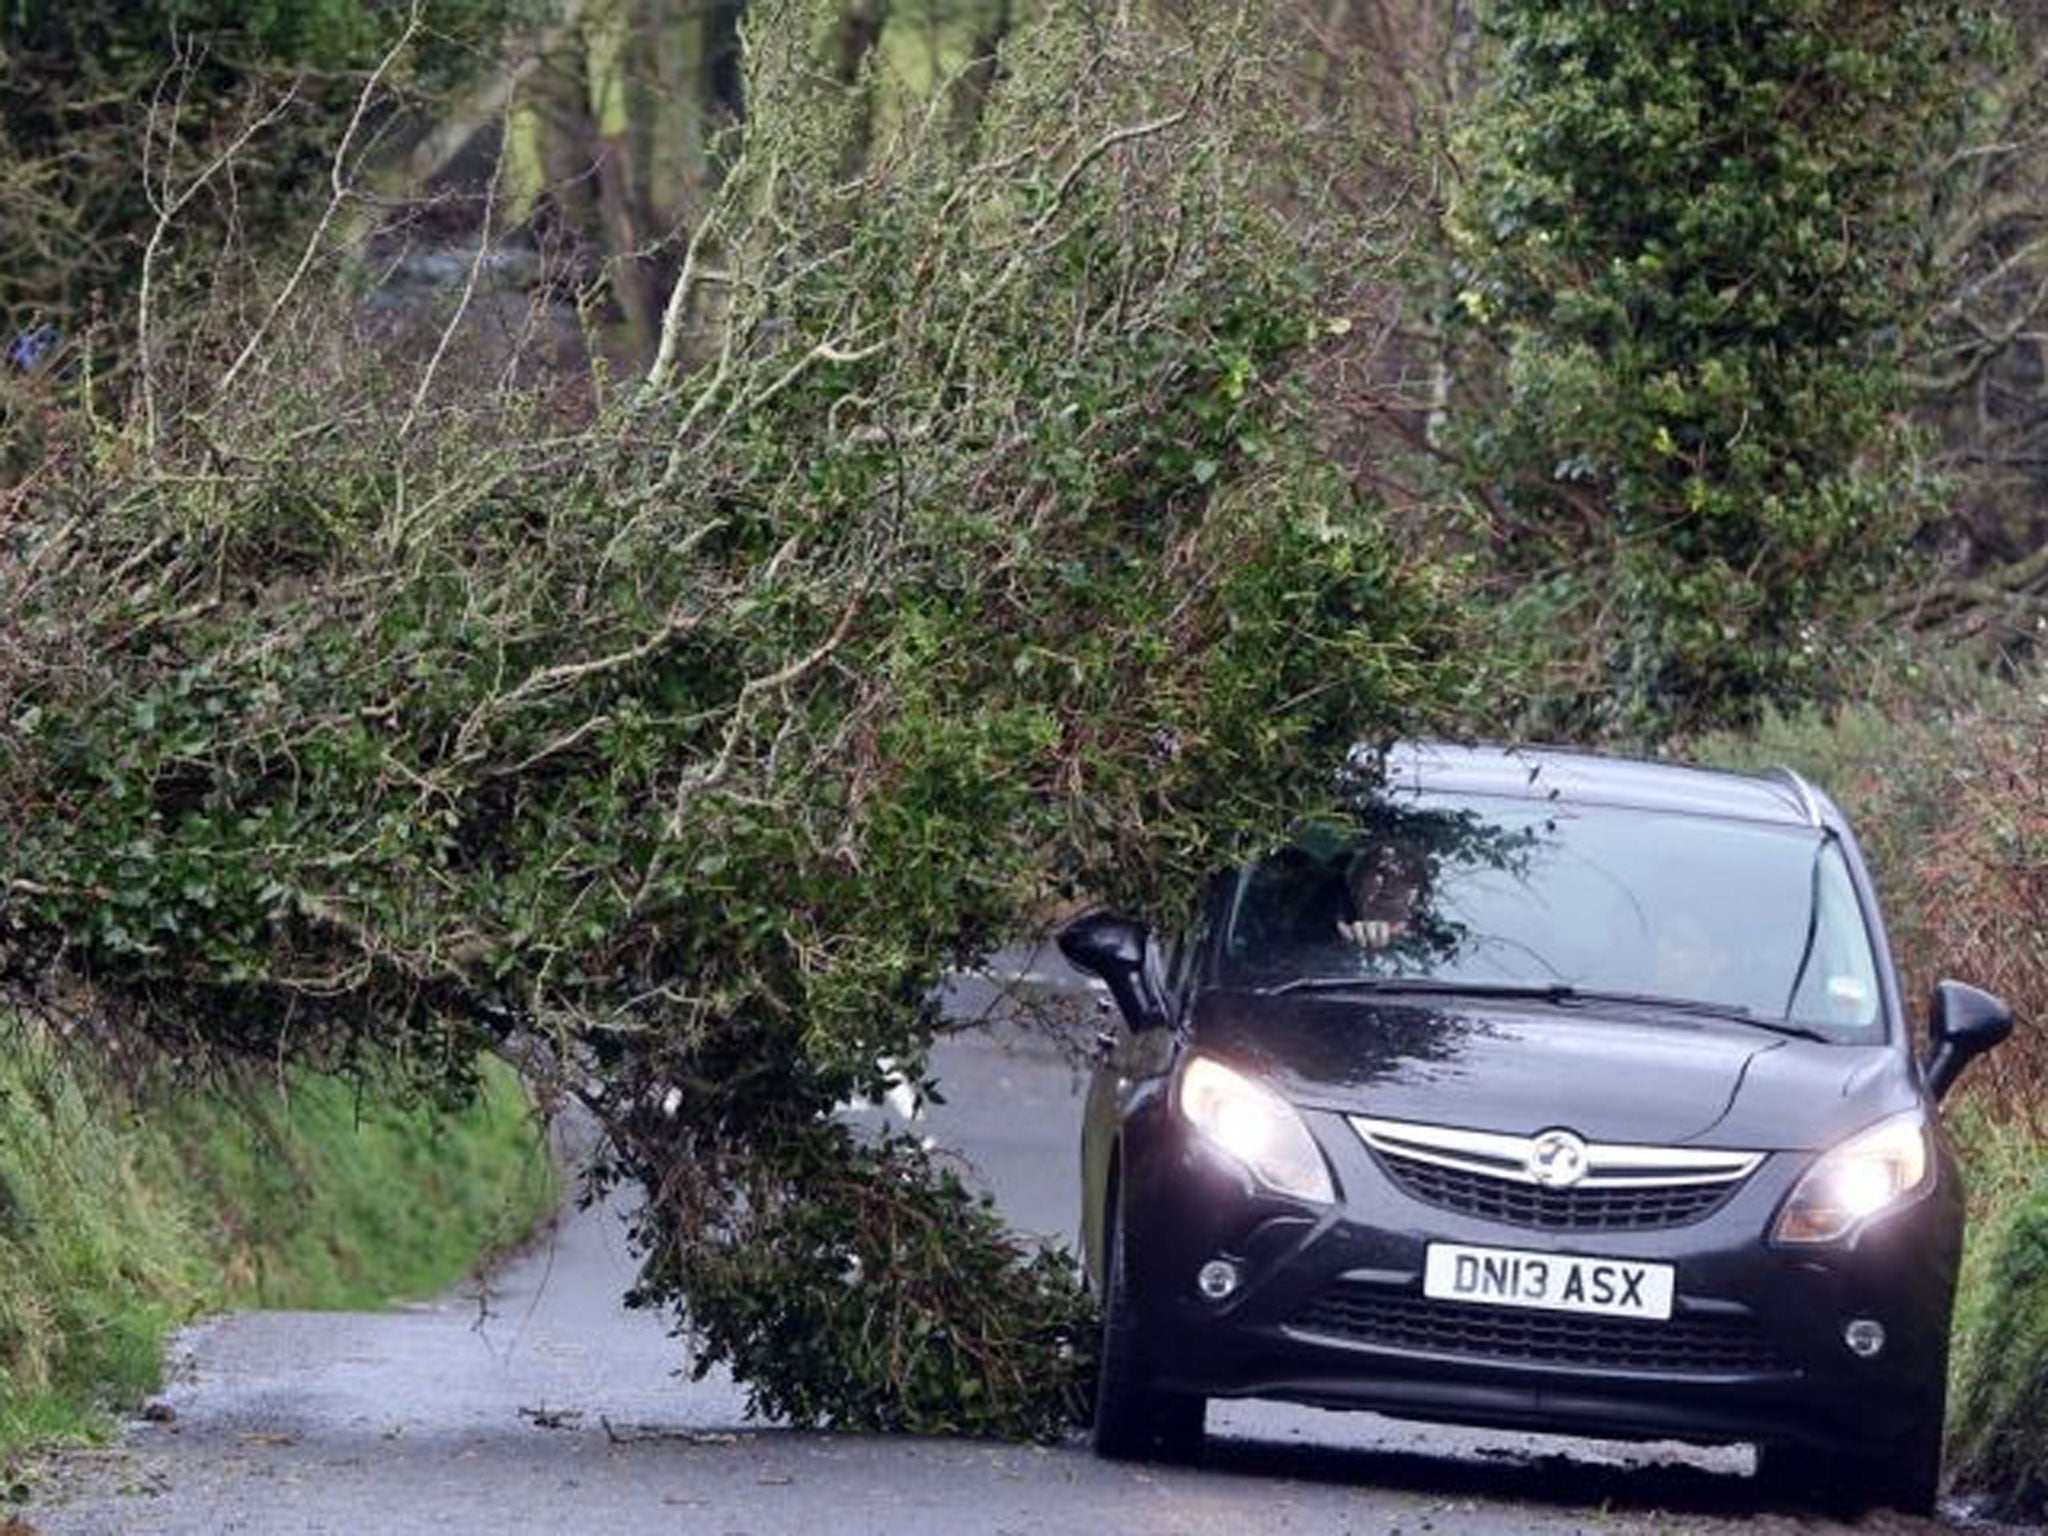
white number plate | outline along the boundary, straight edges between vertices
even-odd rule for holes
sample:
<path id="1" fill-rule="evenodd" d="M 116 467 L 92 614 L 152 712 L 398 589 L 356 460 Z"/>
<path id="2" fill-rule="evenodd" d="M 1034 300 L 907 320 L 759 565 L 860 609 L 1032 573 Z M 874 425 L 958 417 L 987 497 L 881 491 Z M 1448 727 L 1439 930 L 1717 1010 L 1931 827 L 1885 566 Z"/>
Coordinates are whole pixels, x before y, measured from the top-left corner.
<path id="1" fill-rule="evenodd" d="M 1492 1305 L 1659 1320 L 1671 1317 L 1675 1275 L 1671 1265 L 1432 1243 L 1428 1246 L 1423 1291 L 1428 1298 Z"/>

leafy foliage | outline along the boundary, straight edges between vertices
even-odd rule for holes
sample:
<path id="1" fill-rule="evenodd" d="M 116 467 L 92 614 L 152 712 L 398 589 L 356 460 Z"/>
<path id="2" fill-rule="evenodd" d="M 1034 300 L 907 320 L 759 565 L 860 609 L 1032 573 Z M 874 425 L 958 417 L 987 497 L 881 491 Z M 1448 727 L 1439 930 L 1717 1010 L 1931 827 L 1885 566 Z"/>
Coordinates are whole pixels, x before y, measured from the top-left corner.
<path id="1" fill-rule="evenodd" d="M 352 322 L 301 293 L 275 328 L 262 391 L 197 389 L 155 440 L 111 428 L 62 459 L 0 573 L 0 974 L 45 1009 L 87 982 L 120 1031 L 188 1057 L 341 1058 L 372 1044 L 430 1082 L 461 1077 L 479 1042 L 493 1043 L 596 1112 L 609 1137 L 595 1180 L 642 1187 L 643 1300 L 686 1309 L 705 1361 L 732 1361 L 766 1405 L 813 1423 L 1049 1434 L 1072 1408 L 1086 1318 L 1066 1260 L 1025 1252 L 915 1144 L 849 1136 L 832 1106 L 879 1085 L 884 1057 L 919 1077 L 942 970 L 1086 895 L 1171 911 L 1213 867 L 1330 796 L 1347 745 L 1385 737 L 1451 697 L 1453 629 L 1434 574 L 1394 548 L 1314 446 L 1291 371 L 1324 331 L 1319 302 L 1367 248 L 1341 215 L 1284 218 L 1231 171 L 1289 136 L 1256 8 L 1204 10 L 1178 38 L 1069 13 L 1013 40 L 970 159 L 941 125 L 912 119 L 851 175 L 841 152 L 857 101 L 811 57 L 820 16 L 770 5 L 752 27 L 746 132 L 692 244 L 652 375 L 579 426 L 520 396 L 331 344 Z"/>
<path id="2" fill-rule="evenodd" d="M 1053 1438 L 1086 1412 L 1095 1316 L 1068 1255 L 1046 1247 L 1020 1260 L 1000 1215 L 910 1138 L 895 1137 L 876 1145 L 858 1143 L 842 1126 L 817 1131 L 773 1158 L 774 1176 L 748 1188 L 749 1220 L 742 1230 L 681 1244 L 652 1233 L 658 1255 L 631 1298 L 642 1303 L 682 1299 L 699 1345 L 693 1368 L 700 1377 L 722 1360 L 748 1388 L 751 1409 L 799 1423 L 824 1423 L 855 1431 L 989 1432 Z"/>
<path id="3" fill-rule="evenodd" d="M 1590 665 L 1563 677 L 1554 722 L 1641 735 L 1749 716 L 1762 700 L 1813 691 L 1837 621 L 1882 580 L 1915 525 L 1924 488 L 1898 483 L 1891 417 L 1901 398 L 1902 337 L 1920 267 L 1921 165 L 1954 127 L 1959 63 L 1987 34 L 1975 7 L 1953 1 L 1675 0 L 1561 7 L 1534 0 L 1498 0 L 1490 13 L 1497 52 L 1463 139 L 1468 176 L 1452 215 L 1461 320 L 1496 350 L 1495 389 L 1469 390 L 1462 435 L 1489 511 L 1496 548 L 1525 606 L 1510 622 L 1544 647 L 1555 624 L 1579 635 Z"/>

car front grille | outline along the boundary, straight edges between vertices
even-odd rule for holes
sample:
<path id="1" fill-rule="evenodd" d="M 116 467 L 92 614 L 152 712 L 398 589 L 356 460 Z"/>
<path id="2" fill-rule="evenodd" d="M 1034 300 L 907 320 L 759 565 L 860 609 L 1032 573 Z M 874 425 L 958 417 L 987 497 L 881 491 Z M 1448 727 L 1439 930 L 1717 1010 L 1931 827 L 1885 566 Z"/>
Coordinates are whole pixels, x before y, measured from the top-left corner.
<path id="1" fill-rule="evenodd" d="M 1351 1124 L 1392 1183 L 1414 1199 L 1468 1216 L 1520 1227 L 1567 1232 L 1637 1231 L 1674 1227 L 1700 1220 L 1727 1202 L 1765 1160 L 1762 1153 L 1704 1148 L 1591 1143 L 1562 1128 L 1531 1136 L 1352 1116 Z M 1569 1168 L 1560 1168 L 1551 1158 L 1569 1153 Z"/>
<path id="2" fill-rule="evenodd" d="M 1738 1184 L 1678 1184 L 1548 1189 L 1507 1178 L 1443 1165 L 1374 1149 L 1381 1166 L 1404 1192 L 1424 1203 L 1487 1220 L 1535 1229 L 1569 1231 L 1645 1230 L 1678 1226 L 1704 1218 L 1728 1199 Z"/>
<path id="3" fill-rule="evenodd" d="M 1686 1377 L 1740 1376 L 1787 1373 L 1792 1367 L 1747 1318 L 1680 1318 L 1658 1321 L 1553 1313 L 1439 1301 L 1339 1281 L 1322 1291 L 1296 1319 L 1297 1329 L 1373 1346 L 1461 1359 L 1578 1367 Z"/>

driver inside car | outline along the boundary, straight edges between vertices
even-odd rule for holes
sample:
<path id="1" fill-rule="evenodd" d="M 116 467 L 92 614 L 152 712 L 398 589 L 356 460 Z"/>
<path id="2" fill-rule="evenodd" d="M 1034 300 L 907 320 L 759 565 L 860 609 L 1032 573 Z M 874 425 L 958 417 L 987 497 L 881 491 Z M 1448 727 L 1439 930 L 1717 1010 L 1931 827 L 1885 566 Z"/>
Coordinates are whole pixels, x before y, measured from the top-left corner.
<path id="1" fill-rule="evenodd" d="M 1350 858 L 1344 876 L 1345 910 L 1336 923 L 1339 936 L 1361 949 L 1377 954 L 1409 937 L 1414 931 L 1425 896 L 1429 863 L 1421 851 L 1404 843 L 1389 841 L 1364 846 Z"/>

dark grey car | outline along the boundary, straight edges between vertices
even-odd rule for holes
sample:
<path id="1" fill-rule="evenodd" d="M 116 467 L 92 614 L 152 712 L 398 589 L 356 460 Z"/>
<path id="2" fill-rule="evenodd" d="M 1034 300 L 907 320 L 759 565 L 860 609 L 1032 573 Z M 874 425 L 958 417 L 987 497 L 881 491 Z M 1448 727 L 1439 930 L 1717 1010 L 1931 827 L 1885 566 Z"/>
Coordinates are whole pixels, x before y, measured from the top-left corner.
<path id="1" fill-rule="evenodd" d="M 1916 1053 L 1869 875 L 1841 812 L 1805 782 L 1525 749 L 1417 745 L 1396 750 L 1385 782 L 1342 819 L 1304 826 L 1269 857 L 1218 879 L 1193 930 L 1165 940 L 1129 918 L 1091 913 L 1061 936 L 1069 960 L 1106 980 L 1122 1013 L 1091 1084 L 1084 1136 L 1084 1249 L 1105 1315 L 1095 1445 L 1112 1456 L 1183 1453 L 1199 1443 L 1208 1398 L 1253 1395 L 1441 1420 L 1629 1437 L 1757 1442 L 1766 1471 L 1906 1509 L 1928 1509 L 1938 1484 L 1949 1327 L 1964 1216 L 1960 1182 L 1935 1106 L 1964 1064 L 2011 1027 L 2001 1003 L 1957 982 L 1935 988 L 1926 1054 Z"/>

